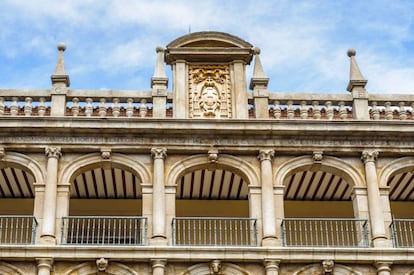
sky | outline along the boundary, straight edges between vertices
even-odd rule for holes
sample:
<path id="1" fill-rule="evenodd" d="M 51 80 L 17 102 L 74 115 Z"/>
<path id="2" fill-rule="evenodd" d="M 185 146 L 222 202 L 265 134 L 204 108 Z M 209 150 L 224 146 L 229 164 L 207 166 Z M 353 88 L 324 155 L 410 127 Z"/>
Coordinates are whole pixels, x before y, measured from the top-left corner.
<path id="1" fill-rule="evenodd" d="M 150 80 L 154 71 L 157 45 L 164 46 L 180 36 L 200 31 L 215 31 L 226 32 L 239 37 L 262 49 L 260 55 L 265 72 L 270 79 L 269 92 L 345 93 L 349 78 L 349 58 L 346 53 L 349 48 L 357 49 L 356 59 L 363 75 L 368 80 L 367 93 L 388 93 L 407 94 L 414 93 L 414 1 L 390 0 L 343 1 L 315 0 L 253 0 L 206 0 L 202 1 L 186 0 L 58 0 L 0 0 L 0 89 L 47 89 L 51 87 L 50 77 L 56 65 L 58 52 L 56 47 L 59 42 L 66 43 L 65 60 L 66 69 L 71 81 L 71 89 L 150 90 Z M 249 83 L 253 66 L 248 66 L 246 70 Z M 169 76 L 171 67 L 166 67 Z"/>

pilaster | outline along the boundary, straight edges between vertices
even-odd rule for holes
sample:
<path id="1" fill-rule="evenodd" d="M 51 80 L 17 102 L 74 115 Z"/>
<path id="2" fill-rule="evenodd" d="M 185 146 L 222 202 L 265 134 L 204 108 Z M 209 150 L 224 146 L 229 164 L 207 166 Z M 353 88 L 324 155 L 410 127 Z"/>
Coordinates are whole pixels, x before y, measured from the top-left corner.
<path id="1" fill-rule="evenodd" d="M 56 217 L 56 232 L 57 240 L 59 243 L 60 239 L 61 230 L 62 222 L 62 218 L 66 216 L 69 216 L 69 212 L 70 192 L 71 184 L 69 183 L 62 183 L 57 185 L 57 196 Z"/>
<path id="2" fill-rule="evenodd" d="M 233 94 L 234 112 L 235 116 L 233 117 L 240 119 L 247 119 L 249 115 L 248 112 L 248 107 L 247 86 L 245 74 L 245 62 L 241 60 L 236 60 L 232 62 L 233 84 L 233 90 L 234 88 Z"/>
<path id="3" fill-rule="evenodd" d="M 187 118 L 188 114 L 187 83 L 188 67 L 185 60 L 176 60 L 172 66 L 173 74 L 173 118 Z"/>

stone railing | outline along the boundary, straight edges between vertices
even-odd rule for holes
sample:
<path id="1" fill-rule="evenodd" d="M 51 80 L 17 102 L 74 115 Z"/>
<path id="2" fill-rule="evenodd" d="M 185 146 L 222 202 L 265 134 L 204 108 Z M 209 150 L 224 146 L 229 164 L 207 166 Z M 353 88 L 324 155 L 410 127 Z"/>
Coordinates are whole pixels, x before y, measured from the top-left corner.
<path id="1" fill-rule="evenodd" d="M 104 117 L 145 118 L 152 117 L 156 118 L 173 117 L 173 110 L 172 93 L 167 93 L 162 100 L 154 100 L 161 97 L 150 91 L 89 90 L 69 90 L 64 94 L 53 94 L 51 89 L 39 90 L 22 90 L 2 89 L 0 93 L 0 116 L 61 116 L 84 117 Z M 414 120 L 414 95 L 390 94 L 371 94 L 366 98 L 353 98 L 352 94 L 319 94 L 297 93 L 270 93 L 259 102 L 256 97 L 249 93 L 247 106 L 250 119 L 301 120 Z M 355 104 L 356 99 L 360 102 Z"/>

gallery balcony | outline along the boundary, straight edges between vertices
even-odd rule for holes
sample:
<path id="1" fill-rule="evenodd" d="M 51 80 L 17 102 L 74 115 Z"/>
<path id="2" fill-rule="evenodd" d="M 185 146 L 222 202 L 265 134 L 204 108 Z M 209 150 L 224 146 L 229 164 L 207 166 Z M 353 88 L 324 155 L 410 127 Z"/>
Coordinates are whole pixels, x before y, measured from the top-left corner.
<path id="1" fill-rule="evenodd" d="M 147 227 L 147 217 L 125 216 L 70 216 L 68 217 L 63 217 L 62 224 L 61 244 L 82 245 L 133 245 L 135 246 L 146 245 Z"/>
<path id="2" fill-rule="evenodd" d="M 390 229 L 393 241 L 393 243 L 394 247 L 399 248 L 414 248 L 414 219 L 394 219 L 390 225 Z"/>
<path id="3" fill-rule="evenodd" d="M 258 245 L 257 236 L 257 223 L 256 219 L 248 218 L 228 218 L 210 217 L 206 218 L 200 217 L 187 217 L 183 218 L 174 218 L 172 222 L 172 241 L 174 246 L 227 246 L 250 247 Z"/>
<path id="4" fill-rule="evenodd" d="M 312 219 L 308 218 L 287 218 L 282 221 L 282 238 L 283 246 L 290 247 L 341 247 L 364 248 L 369 246 L 368 229 L 368 221 L 363 219 L 350 219 L 342 218 L 338 219 L 326 218 L 316 218 Z"/>
<path id="5" fill-rule="evenodd" d="M 37 222 L 34 216 L 14 215 L 0 215 L 0 245 L 6 244 L 9 245 L 23 245 L 34 244 L 35 240 L 36 232 Z"/>

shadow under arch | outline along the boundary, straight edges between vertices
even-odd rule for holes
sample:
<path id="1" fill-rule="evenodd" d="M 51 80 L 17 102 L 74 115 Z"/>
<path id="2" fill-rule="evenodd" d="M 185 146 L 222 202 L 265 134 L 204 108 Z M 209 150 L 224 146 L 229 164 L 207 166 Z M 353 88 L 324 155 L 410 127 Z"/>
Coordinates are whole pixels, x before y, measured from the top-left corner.
<path id="1" fill-rule="evenodd" d="M 25 273 L 21 270 L 13 265 L 10 264 L 5 262 L 0 262 L 0 274 L 5 274 L 24 275 Z"/>
<path id="2" fill-rule="evenodd" d="M 210 264 L 208 263 L 204 263 L 200 264 L 197 264 L 190 267 L 185 271 L 179 274 L 182 275 L 208 275 L 212 274 L 210 270 Z M 221 273 L 219 274 L 226 275 L 250 275 L 250 273 L 249 273 L 238 266 L 234 264 L 226 263 L 221 263 Z"/>
<path id="3" fill-rule="evenodd" d="M 83 263 L 78 265 L 74 267 L 69 268 L 64 274 L 65 275 L 96 275 L 98 271 L 95 263 L 91 263 L 89 262 L 87 263 Z M 103 274 L 114 275 L 138 275 L 138 272 L 137 272 L 125 265 L 118 263 L 113 263 L 111 261 Z"/>
<path id="4" fill-rule="evenodd" d="M 39 183 L 43 183 L 45 179 L 45 174 L 42 169 L 39 163 L 33 159 L 23 154 L 14 152 L 7 152 L 2 160 L 0 160 L 0 169 L 4 167 L 10 166 L 24 170 L 30 172 L 34 176 L 35 182 Z"/>
<path id="5" fill-rule="evenodd" d="M 286 162 L 277 168 L 275 172 L 275 180 L 274 182 L 278 185 L 283 185 L 283 182 L 286 177 L 299 171 L 306 169 L 313 169 L 315 168 L 332 173 L 346 180 L 347 183 L 353 187 L 356 186 L 364 186 L 364 178 L 353 166 L 346 162 L 338 158 L 329 156 L 324 156 L 322 160 L 317 164 L 313 161 L 312 156 L 303 156 L 297 157 Z"/>
<path id="6" fill-rule="evenodd" d="M 81 157 L 73 161 L 67 166 L 63 170 L 59 182 L 64 183 L 69 183 L 74 177 L 77 173 L 94 166 L 95 165 L 103 164 L 106 165 L 115 165 L 129 170 L 140 177 L 142 183 L 152 183 L 151 174 L 148 168 L 144 164 L 137 160 L 132 159 L 125 155 L 121 154 L 113 153 L 109 160 L 103 159 L 102 158 L 100 153 L 93 153 Z"/>
<path id="7" fill-rule="evenodd" d="M 383 168 L 380 172 L 378 178 L 380 187 L 384 187 L 388 186 L 389 179 L 394 175 L 398 173 L 410 172 L 413 170 L 414 164 L 414 157 L 403 157 L 392 161 L 383 167 Z"/>
<path id="8" fill-rule="evenodd" d="M 176 184 L 177 180 L 186 173 L 196 170 L 200 168 L 207 167 L 214 169 L 217 167 L 223 168 L 236 173 L 242 176 L 249 186 L 251 185 L 255 186 L 259 185 L 259 179 L 258 174 L 254 167 L 246 161 L 237 157 L 229 155 L 220 155 L 216 163 L 213 164 L 209 163 L 208 157 L 205 155 L 195 155 L 181 160 L 172 166 L 170 170 L 167 174 L 167 184 L 172 186 Z"/>

